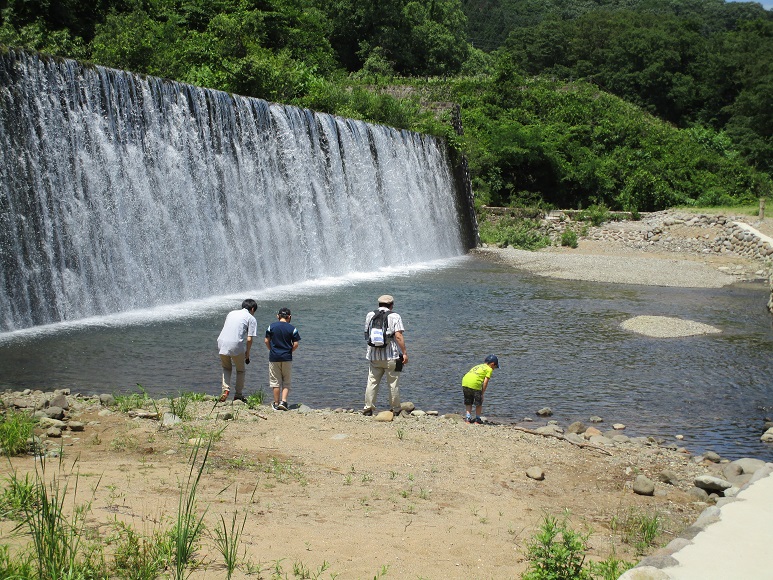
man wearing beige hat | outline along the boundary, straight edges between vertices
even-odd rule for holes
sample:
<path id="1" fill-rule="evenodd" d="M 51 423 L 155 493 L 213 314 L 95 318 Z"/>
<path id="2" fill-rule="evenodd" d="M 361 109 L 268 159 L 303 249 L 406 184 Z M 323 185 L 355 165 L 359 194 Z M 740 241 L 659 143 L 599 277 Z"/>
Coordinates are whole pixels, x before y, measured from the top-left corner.
<path id="1" fill-rule="evenodd" d="M 369 371 L 363 411 L 363 415 L 370 416 L 374 410 L 380 382 L 385 373 L 390 392 L 390 407 L 393 413 L 398 414 L 401 410 L 401 403 L 399 391 L 399 380 L 402 367 L 409 362 L 404 339 L 404 326 L 400 315 L 392 310 L 394 306 L 394 298 L 390 295 L 383 295 L 378 298 L 378 309 L 367 314 L 365 322 L 365 333 L 368 344 L 366 357 L 369 361 Z M 387 328 L 383 346 L 372 346 L 369 332 L 370 322 L 380 311 L 385 313 L 387 317 Z"/>

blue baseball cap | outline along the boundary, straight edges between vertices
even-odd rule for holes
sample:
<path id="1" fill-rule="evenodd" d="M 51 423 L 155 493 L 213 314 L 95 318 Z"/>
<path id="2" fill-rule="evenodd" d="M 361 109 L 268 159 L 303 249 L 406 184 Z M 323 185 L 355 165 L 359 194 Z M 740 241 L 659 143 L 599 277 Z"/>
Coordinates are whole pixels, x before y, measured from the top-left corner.
<path id="1" fill-rule="evenodd" d="M 485 358 L 484 362 L 487 363 L 494 363 L 496 368 L 499 368 L 498 357 L 492 354 L 490 354 Z"/>

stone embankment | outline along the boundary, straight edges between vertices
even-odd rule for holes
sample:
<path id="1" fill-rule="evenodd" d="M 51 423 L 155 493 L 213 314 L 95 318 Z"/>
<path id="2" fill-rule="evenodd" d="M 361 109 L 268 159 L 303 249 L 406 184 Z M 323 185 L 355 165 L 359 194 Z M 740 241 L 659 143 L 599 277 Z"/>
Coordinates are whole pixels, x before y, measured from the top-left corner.
<path id="1" fill-rule="evenodd" d="M 641 214 L 641 220 L 615 221 L 606 222 L 597 227 L 588 227 L 585 222 L 577 222 L 562 212 L 553 212 L 543 220 L 543 231 L 556 244 L 560 244 L 562 235 L 568 228 L 576 232 L 582 239 L 619 244 L 635 250 L 649 252 L 669 252 L 710 256 L 733 256 L 750 260 L 759 265 L 751 277 L 748 273 L 743 278 L 767 279 L 771 289 L 771 297 L 767 307 L 773 312 L 773 239 L 744 220 L 749 218 L 717 215 L 702 215 L 686 214 L 665 211 Z M 735 275 L 729 266 L 720 266 L 719 269 Z"/>

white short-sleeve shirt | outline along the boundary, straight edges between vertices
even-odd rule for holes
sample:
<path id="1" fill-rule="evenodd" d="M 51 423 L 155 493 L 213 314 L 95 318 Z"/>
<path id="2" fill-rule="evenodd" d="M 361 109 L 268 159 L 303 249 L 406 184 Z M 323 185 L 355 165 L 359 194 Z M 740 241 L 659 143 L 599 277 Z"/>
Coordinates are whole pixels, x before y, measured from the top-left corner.
<path id="1" fill-rule="evenodd" d="M 394 339 L 390 337 L 385 348 L 379 348 L 367 347 L 366 358 L 371 361 L 380 360 L 393 360 L 402 358 L 402 352 Z M 393 337 L 396 332 L 400 331 L 404 332 L 405 330 L 401 316 L 395 312 L 391 312 L 388 316 L 388 334 Z M 367 314 L 365 322 L 365 334 L 367 338 L 367 330 L 369 322 L 374 315 L 373 310 Z M 384 307 L 380 307 L 379 310 L 388 310 Z"/>
<path id="2" fill-rule="evenodd" d="M 218 338 L 218 342 L 219 354 L 231 356 L 242 354 L 246 352 L 246 340 L 248 336 L 254 337 L 257 333 L 257 320 L 250 314 L 248 310 L 244 309 L 231 311 L 227 316 L 222 330 Z"/>

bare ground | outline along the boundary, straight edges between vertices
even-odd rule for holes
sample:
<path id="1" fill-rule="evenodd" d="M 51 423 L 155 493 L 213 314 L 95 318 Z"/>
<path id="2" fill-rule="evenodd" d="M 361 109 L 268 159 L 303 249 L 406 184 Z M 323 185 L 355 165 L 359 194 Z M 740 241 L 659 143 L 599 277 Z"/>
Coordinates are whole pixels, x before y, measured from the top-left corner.
<path id="1" fill-rule="evenodd" d="M 515 578 L 526 569 L 524 548 L 545 514 L 560 515 L 568 509 L 574 529 L 591 533 L 589 558 L 602 560 L 613 552 L 620 558 L 635 560 L 637 555 L 614 524 L 634 513 L 658 514 L 666 529 L 657 542 L 663 545 L 695 518 L 706 505 L 692 502 L 686 492 L 696 474 L 706 471 L 686 454 L 652 445 L 624 444 L 601 450 L 573 445 L 564 440 L 525 433 L 507 426 L 465 424 L 459 418 L 399 417 L 387 424 L 353 413 L 250 410 L 241 404 L 197 403 L 194 420 L 163 429 L 155 419 L 133 419 L 122 413 L 103 414 L 97 400 L 74 402 L 73 416 L 87 424 L 84 433 L 64 432 L 62 462 L 48 458 L 46 474 L 69 479 L 73 491 L 77 474 L 78 504 L 91 501 L 88 522 L 89 535 L 107 546 L 117 520 L 128 524 L 143 535 L 171 527 L 176 519 L 181 484 L 188 480 L 192 436 L 226 427 L 210 453 L 197 496 L 199 511 L 206 510 L 207 531 L 195 558 L 200 567 L 191 578 L 225 578 L 222 558 L 215 547 L 213 532 L 223 516 L 229 524 L 233 513 L 250 510 L 244 534 L 239 577 L 269 577 L 277 564 L 292 578 L 293 565 L 299 563 L 313 571 L 328 562 L 329 568 L 321 577 L 372 578 L 386 568 L 389 578 Z M 658 484 L 654 498 L 635 495 L 630 482 L 640 472 L 655 479 L 665 468 L 679 474 L 678 485 Z M 3 471 L 16 470 L 19 476 L 35 470 L 36 460 L 29 455 L 13 458 Z M 544 469 L 544 481 L 529 479 L 525 471 L 534 465 Z M 234 409 L 236 420 L 216 419 L 218 412 Z M 13 522 L 0 522 L 4 544 Z"/>

